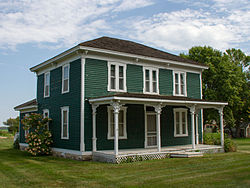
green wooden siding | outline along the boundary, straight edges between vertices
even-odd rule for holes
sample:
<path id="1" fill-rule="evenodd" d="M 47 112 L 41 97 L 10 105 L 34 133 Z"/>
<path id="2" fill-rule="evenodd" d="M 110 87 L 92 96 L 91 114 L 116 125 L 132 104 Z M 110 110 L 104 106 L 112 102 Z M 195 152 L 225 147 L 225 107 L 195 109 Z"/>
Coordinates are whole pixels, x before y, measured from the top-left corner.
<path id="1" fill-rule="evenodd" d="M 194 98 L 199 99 L 201 98 L 200 85 L 200 74 L 192 73 L 187 72 L 187 96 L 190 98 Z"/>
<path id="2" fill-rule="evenodd" d="M 131 93 L 142 93 L 143 91 L 143 67 L 141 66 L 128 64 L 127 67 L 127 91 Z"/>
<path id="3" fill-rule="evenodd" d="M 173 95 L 173 72 L 172 70 L 164 69 L 159 69 L 159 86 L 160 94 L 163 95 Z"/>
<path id="4" fill-rule="evenodd" d="M 39 105 L 38 107 L 39 113 L 43 113 L 43 109 L 49 109 L 49 115 L 52 120 L 50 124 L 50 128 L 52 132 L 54 142 L 53 147 L 60 148 L 76 150 L 80 150 L 80 115 L 81 99 L 80 101 L 81 93 L 81 60 L 79 59 L 70 63 L 70 87 L 69 85 L 70 90 L 68 93 L 62 94 L 62 67 L 56 68 L 50 72 L 50 97 L 46 98 L 43 97 L 44 87 L 43 89 L 44 78 L 44 74 L 38 76 L 37 85 L 38 85 L 37 90 L 37 100 Z M 69 140 L 61 139 L 61 107 L 69 105 Z"/>

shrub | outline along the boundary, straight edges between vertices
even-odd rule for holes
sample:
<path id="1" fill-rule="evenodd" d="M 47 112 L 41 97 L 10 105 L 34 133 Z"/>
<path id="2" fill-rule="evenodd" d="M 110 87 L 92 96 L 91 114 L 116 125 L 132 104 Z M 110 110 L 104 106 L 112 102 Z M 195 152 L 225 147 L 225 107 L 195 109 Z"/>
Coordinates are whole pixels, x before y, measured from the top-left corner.
<path id="1" fill-rule="evenodd" d="M 237 150 L 237 146 L 235 142 L 231 139 L 230 138 L 226 138 L 224 141 L 224 148 L 225 152 L 236 152 Z"/>
<path id="2" fill-rule="evenodd" d="M 35 156 L 40 155 L 47 155 L 51 154 L 52 138 L 51 132 L 48 129 L 48 124 L 50 119 L 46 118 L 43 118 L 42 114 L 31 113 L 30 115 L 25 117 L 22 121 L 25 130 L 30 130 L 31 132 L 26 135 L 26 143 L 28 143 L 28 147 L 26 149 L 28 152 Z"/>

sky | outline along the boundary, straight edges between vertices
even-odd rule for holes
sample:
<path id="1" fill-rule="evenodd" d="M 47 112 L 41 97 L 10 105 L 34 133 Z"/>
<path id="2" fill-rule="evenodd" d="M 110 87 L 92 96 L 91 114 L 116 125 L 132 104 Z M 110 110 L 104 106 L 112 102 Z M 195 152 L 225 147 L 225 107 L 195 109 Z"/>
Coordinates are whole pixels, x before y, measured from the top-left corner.
<path id="1" fill-rule="evenodd" d="M 36 75 L 29 70 L 29 68 L 46 60 L 84 41 L 91 40 L 102 36 L 106 36 L 130 40 L 163 50 L 178 55 L 181 53 L 187 53 L 190 48 L 194 46 L 210 46 L 222 51 L 229 48 L 238 48 L 250 56 L 250 0 L 139 0 L 31 0 L 0 0 L 0 125 L 10 117 L 15 117 L 19 114 L 12 108 L 36 97 Z"/>

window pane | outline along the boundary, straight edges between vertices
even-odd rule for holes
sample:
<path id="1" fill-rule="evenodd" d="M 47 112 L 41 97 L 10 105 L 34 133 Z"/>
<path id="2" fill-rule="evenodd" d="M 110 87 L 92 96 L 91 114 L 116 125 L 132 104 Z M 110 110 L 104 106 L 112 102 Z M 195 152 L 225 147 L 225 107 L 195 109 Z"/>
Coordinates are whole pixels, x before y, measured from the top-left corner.
<path id="1" fill-rule="evenodd" d="M 175 84 L 175 94 L 179 94 L 179 84 Z"/>
<path id="2" fill-rule="evenodd" d="M 68 85 L 69 81 L 68 83 L 69 80 L 67 78 L 65 81 L 64 79 L 63 91 L 68 91 Z"/>
<path id="3" fill-rule="evenodd" d="M 119 114 L 119 123 L 124 123 L 124 111 L 122 109 Z"/>
<path id="4" fill-rule="evenodd" d="M 175 82 L 176 84 L 179 83 L 179 78 L 177 73 L 175 73 Z"/>
<path id="5" fill-rule="evenodd" d="M 111 124 L 110 131 L 110 136 L 113 137 L 114 137 L 114 124 Z"/>
<path id="6" fill-rule="evenodd" d="M 186 134 L 186 113 L 184 112 L 182 112 L 182 130 L 183 134 Z"/>
<path id="7" fill-rule="evenodd" d="M 156 71 L 152 71 L 153 79 L 153 81 L 156 81 Z"/>
<path id="8" fill-rule="evenodd" d="M 47 85 L 49 85 L 50 79 L 50 74 L 46 74 L 45 83 Z"/>
<path id="9" fill-rule="evenodd" d="M 67 117 L 68 119 L 67 115 L 67 111 L 65 109 L 63 112 L 63 137 L 67 137 L 68 135 L 67 130 L 68 132 L 67 128 L 68 124 L 68 120 Z"/>
<path id="10" fill-rule="evenodd" d="M 153 92 L 156 93 L 157 91 L 157 83 L 155 82 L 153 82 Z"/>
<path id="11" fill-rule="evenodd" d="M 146 81 L 146 92 L 150 92 L 150 82 L 148 81 Z"/>
<path id="12" fill-rule="evenodd" d="M 124 136 L 124 125 L 125 124 L 121 123 L 119 125 L 119 136 Z"/>
<path id="13" fill-rule="evenodd" d="M 69 77 L 69 68 L 70 67 L 66 66 L 64 68 L 64 79 L 68 79 Z"/>
<path id="14" fill-rule="evenodd" d="M 124 90 L 124 82 L 123 78 L 120 78 L 119 81 L 119 90 Z"/>
<path id="15" fill-rule="evenodd" d="M 45 87 L 45 96 L 48 96 L 49 94 L 49 86 L 47 84 Z"/>
<path id="16" fill-rule="evenodd" d="M 184 74 L 182 73 L 180 74 L 181 80 L 181 84 L 184 84 Z"/>
<path id="17" fill-rule="evenodd" d="M 119 66 L 119 77 L 122 78 L 123 78 L 123 66 Z"/>
<path id="18" fill-rule="evenodd" d="M 149 70 L 146 70 L 146 80 L 149 80 Z"/>
<path id="19" fill-rule="evenodd" d="M 180 113 L 178 112 L 176 112 L 176 133 L 177 135 L 180 134 Z"/>
<path id="20" fill-rule="evenodd" d="M 111 65 L 111 76 L 114 77 L 115 77 L 115 65 Z"/>
<path id="21" fill-rule="evenodd" d="M 181 94 L 184 95 L 185 94 L 184 89 L 184 85 L 181 85 Z"/>
<path id="22" fill-rule="evenodd" d="M 63 111 L 63 124 L 67 124 L 67 111 Z"/>
<path id="23" fill-rule="evenodd" d="M 115 78 L 113 77 L 111 77 L 111 89 L 115 89 Z"/>

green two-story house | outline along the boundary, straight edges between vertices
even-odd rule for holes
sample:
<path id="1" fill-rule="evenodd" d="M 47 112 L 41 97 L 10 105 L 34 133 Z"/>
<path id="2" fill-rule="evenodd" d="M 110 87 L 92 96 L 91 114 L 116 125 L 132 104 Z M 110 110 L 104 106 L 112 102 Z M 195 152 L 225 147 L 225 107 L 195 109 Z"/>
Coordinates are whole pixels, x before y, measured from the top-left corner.
<path id="1" fill-rule="evenodd" d="M 37 74 L 37 98 L 14 108 L 20 111 L 20 119 L 28 113 L 34 112 L 49 116 L 52 120 L 49 125 L 54 141 L 53 150 L 54 154 L 83 159 L 110 155 L 116 158 L 122 155 L 125 150 L 129 153 L 137 151 L 143 152 L 162 153 L 171 146 L 186 146 L 194 149 L 202 144 L 203 129 L 202 114 L 204 108 L 217 108 L 221 118 L 221 128 L 223 134 L 223 107 L 228 103 L 206 101 L 202 99 L 202 71 L 209 68 L 203 64 L 182 58 L 144 45 L 129 41 L 106 37 L 102 37 L 90 41 L 84 42 L 30 69 Z M 25 143 L 25 133 L 20 122 L 20 142 L 22 148 L 27 147 Z"/>

